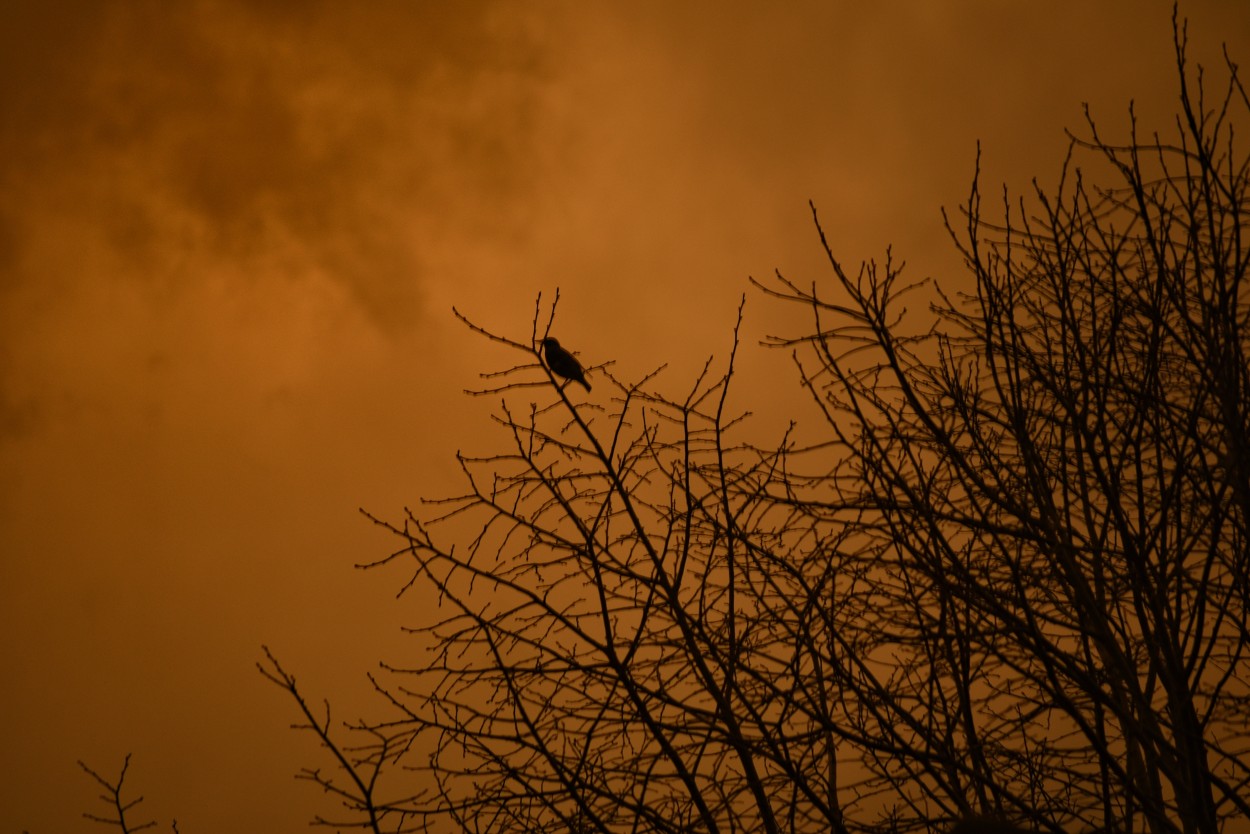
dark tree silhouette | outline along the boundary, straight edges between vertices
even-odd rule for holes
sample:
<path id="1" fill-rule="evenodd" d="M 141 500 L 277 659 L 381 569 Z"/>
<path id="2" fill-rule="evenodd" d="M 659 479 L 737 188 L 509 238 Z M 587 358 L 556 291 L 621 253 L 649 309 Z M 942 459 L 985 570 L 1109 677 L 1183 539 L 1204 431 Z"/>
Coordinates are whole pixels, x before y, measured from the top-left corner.
<path id="1" fill-rule="evenodd" d="M 1246 661 L 1250 565 L 1246 526 L 1250 511 L 1250 348 L 1247 228 L 1248 160 L 1233 147 L 1233 122 L 1246 115 L 1247 95 L 1235 75 L 1214 104 L 1186 80 L 1184 28 L 1178 26 L 1176 46 L 1182 86 L 1177 135 L 1171 142 L 1133 134 L 1123 147 L 1104 141 L 1089 119 L 1089 139 L 1075 139 L 1058 191 L 1005 207 L 1002 222 L 986 221 L 975 182 L 957 239 L 976 282 L 975 293 L 935 304 L 936 324 L 910 337 L 898 312 L 906 287 L 895 264 L 868 265 L 853 277 L 829 254 L 843 301 L 779 278 L 778 294 L 806 305 L 815 315 L 813 335 L 781 342 L 809 347 L 803 378 L 826 414 L 836 453 L 789 503 L 820 527 L 849 532 L 857 564 L 829 587 L 842 601 L 828 627 L 845 646 L 824 658 L 850 707 L 828 717 L 828 729 L 862 747 L 870 784 L 928 815 L 985 811 L 1028 820 L 1040 828 L 1216 832 L 1224 820 L 1250 818 Z M 1076 161 L 1090 158 L 1109 178 L 1094 186 Z"/>
<path id="2" fill-rule="evenodd" d="M 517 358 L 473 394 L 495 397 L 507 449 L 481 457 L 460 456 L 466 491 L 390 520 L 369 516 L 396 536 L 397 550 L 364 568 L 405 567 L 425 620 L 413 630 L 423 653 L 374 677 L 389 714 L 333 733 L 271 654 L 261 670 L 293 697 L 336 768 L 302 774 L 336 796 L 348 817 L 330 824 L 378 831 L 564 832 L 927 831 L 976 817 L 968 829 L 1217 833 L 1227 820 L 1250 817 L 1250 688 L 1245 674 L 1250 583 L 1250 384 L 1246 231 L 1250 161 L 1233 148 L 1233 125 L 1250 107 L 1233 65 L 1223 94 L 1209 102 L 1186 66 L 1184 26 L 1175 27 L 1181 95 L 1175 137 L 1104 141 L 1090 118 L 1086 138 L 1075 138 L 1057 190 L 1003 203 L 1002 219 L 987 218 L 976 179 L 960 221 L 949 223 L 976 287 L 963 295 L 905 283 L 893 259 L 849 273 L 830 251 L 831 282 L 809 286 L 779 276 L 759 287 L 812 312 L 810 331 L 772 344 L 794 349 L 804 382 L 826 417 L 820 444 L 748 445 L 730 396 L 738 331 L 724 363 L 709 362 L 684 397 L 661 394 L 656 372 L 633 384 L 596 369 L 611 397 L 574 404 L 538 355 L 556 309 L 539 304 L 527 338 L 506 337 L 464 320 Z M 929 315 L 917 325 L 900 304 L 929 294 Z"/>
<path id="3" fill-rule="evenodd" d="M 137 823 L 126 815 L 144 801 L 142 796 L 129 800 L 123 799 L 122 794 L 124 783 L 130 764 L 131 754 L 126 754 L 120 773 L 115 782 L 104 777 L 83 762 L 78 762 L 79 767 L 96 783 L 106 791 L 98 798 L 110 808 L 110 816 L 102 816 L 88 812 L 82 814 L 86 819 L 109 826 L 115 826 L 123 834 L 130 834 L 156 827 L 156 823 L 152 821 Z M 171 824 L 171 831 L 178 834 L 178 826 L 175 819 Z"/>

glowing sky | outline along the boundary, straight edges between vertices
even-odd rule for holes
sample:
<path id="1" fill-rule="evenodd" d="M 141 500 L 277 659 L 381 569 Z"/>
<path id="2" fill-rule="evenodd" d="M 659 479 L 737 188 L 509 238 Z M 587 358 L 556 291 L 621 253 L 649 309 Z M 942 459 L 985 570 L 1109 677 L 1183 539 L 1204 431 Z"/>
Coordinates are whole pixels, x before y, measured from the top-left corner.
<path id="1" fill-rule="evenodd" d="M 419 497 L 453 492 L 454 450 L 491 448 L 490 402 L 461 395 L 499 355 L 451 317 L 453 303 L 485 325 L 525 339 L 537 292 L 563 292 L 556 332 L 590 362 L 612 361 L 626 379 L 668 360 L 673 391 L 684 390 L 707 355 L 726 351 L 740 294 L 749 292 L 739 397 L 767 429 L 803 411 L 788 358 L 753 347 L 766 332 L 794 332 L 801 319 L 748 290 L 747 277 L 782 272 L 804 282 L 825 275 L 806 200 L 815 201 L 836 253 L 852 265 L 893 245 L 914 275 L 963 282 L 938 213 L 965 198 L 979 139 L 988 193 L 1052 181 L 1087 101 L 1107 134 L 1124 137 L 1130 98 L 1147 128 L 1167 129 L 1176 88 L 1168 2 L 1105 2 L 508 3 L 9 0 L 0 7 L 0 765 L 0 830 L 83 831 L 97 791 L 76 768 L 79 757 L 111 775 L 129 750 L 147 817 L 193 832 L 302 832 L 323 798 L 291 774 L 318 761 L 313 743 L 286 730 L 294 710 L 253 668 L 266 642 L 313 695 L 331 697 L 343 719 L 366 707 L 364 672 L 405 650 L 398 627 L 428 613 L 395 596 L 397 577 L 353 570 L 391 546 L 355 510 L 394 516 Z M 1241 60 L 1250 59 L 1250 3 L 1187 2 L 1194 59 L 1218 64 L 1220 40 Z"/>

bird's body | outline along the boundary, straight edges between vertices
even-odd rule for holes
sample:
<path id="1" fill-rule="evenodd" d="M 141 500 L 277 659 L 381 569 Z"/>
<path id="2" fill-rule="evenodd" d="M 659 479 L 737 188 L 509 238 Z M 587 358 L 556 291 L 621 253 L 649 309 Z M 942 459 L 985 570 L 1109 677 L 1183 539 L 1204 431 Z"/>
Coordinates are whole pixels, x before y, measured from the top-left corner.
<path id="1" fill-rule="evenodd" d="M 574 356 L 562 347 L 556 339 L 548 337 L 543 340 L 543 353 L 546 364 L 551 371 L 558 376 L 568 380 L 575 381 L 585 387 L 587 391 L 591 391 L 591 385 L 586 381 L 583 368 Z"/>

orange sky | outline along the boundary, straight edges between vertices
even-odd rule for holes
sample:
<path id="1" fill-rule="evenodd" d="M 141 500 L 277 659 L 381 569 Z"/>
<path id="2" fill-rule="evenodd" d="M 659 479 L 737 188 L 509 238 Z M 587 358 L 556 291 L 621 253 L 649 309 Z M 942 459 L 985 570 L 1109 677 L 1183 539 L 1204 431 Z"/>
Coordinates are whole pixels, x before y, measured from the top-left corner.
<path id="1" fill-rule="evenodd" d="M 418 498 L 454 492 L 454 450 L 492 450 L 490 402 L 462 396 L 501 356 L 451 317 L 453 304 L 485 325 L 525 339 L 537 292 L 563 291 L 555 332 L 590 363 L 616 360 L 616 374 L 631 379 L 667 360 L 673 393 L 684 390 L 708 353 L 725 354 L 740 294 L 749 292 L 738 396 L 765 432 L 805 413 L 788 357 L 752 346 L 764 333 L 797 332 L 802 317 L 749 291 L 746 278 L 780 270 L 802 283 L 825 275 L 806 203 L 814 199 L 837 255 L 852 264 L 894 245 L 914 276 L 963 283 L 938 212 L 965 198 L 978 138 L 983 144 L 986 191 L 1051 181 L 1087 100 L 1108 136 L 1123 138 L 1130 97 L 1146 127 L 1167 129 L 1176 86 L 1170 48 L 1170 2 L 1143 2 L 679 3 L 155 2 L 8 1 L 0 9 L 0 695 L 0 831 L 87 832 L 96 790 L 74 765 L 79 758 L 112 775 L 128 750 L 147 816 L 190 832 L 302 832 L 323 797 L 291 774 L 319 761 L 313 743 L 288 731 L 293 707 L 253 669 L 265 642 L 314 696 L 330 696 L 343 719 L 367 707 L 363 673 L 406 649 L 398 628 L 428 615 L 416 599 L 393 600 L 403 577 L 353 570 L 392 545 L 355 513 L 359 505 L 390 518 Z M 1187 1 L 1194 57 L 1215 64 L 1220 40 L 1250 60 L 1250 3 Z"/>

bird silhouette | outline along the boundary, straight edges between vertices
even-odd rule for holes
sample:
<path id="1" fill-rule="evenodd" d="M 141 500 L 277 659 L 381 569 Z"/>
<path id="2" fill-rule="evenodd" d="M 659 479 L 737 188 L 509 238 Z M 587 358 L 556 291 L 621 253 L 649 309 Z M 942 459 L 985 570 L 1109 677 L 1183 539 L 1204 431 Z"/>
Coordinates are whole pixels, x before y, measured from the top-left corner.
<path id="1" fill-rule="evenodd" d="M 556 339 L 548 337 L 543 340 L 544 358 L 547 366 L 556 375 L 566 379 L 580 383 L 587 391 L 591 391 L 591 386 L 585 379 L 583 368 L 575 357 L 562 347 Z"/>

